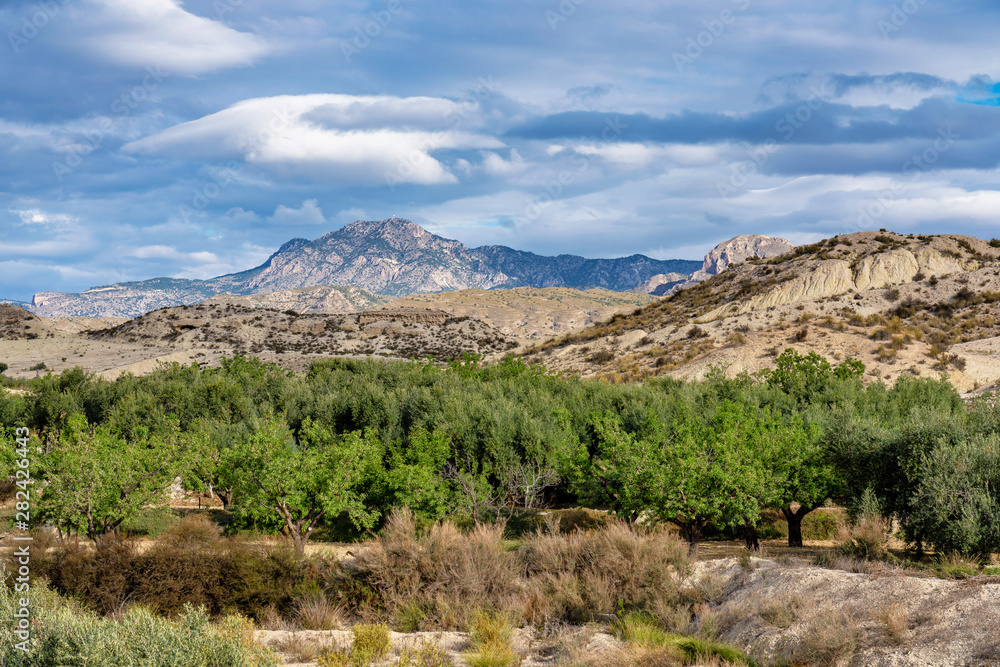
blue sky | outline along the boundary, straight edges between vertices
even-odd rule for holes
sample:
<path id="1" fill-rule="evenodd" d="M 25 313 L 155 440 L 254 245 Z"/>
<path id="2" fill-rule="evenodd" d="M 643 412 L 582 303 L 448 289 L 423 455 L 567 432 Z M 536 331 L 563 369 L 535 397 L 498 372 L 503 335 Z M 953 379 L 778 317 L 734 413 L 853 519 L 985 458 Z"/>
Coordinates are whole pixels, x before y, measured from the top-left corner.
<path id="1" fill-rule="evenodd" d="M 956 232 L 999 237 L 1000 49 L 997 3 L 720 0 L 689 2 L 638 0 L 484 0 L 472 3 L 423 0 L 282 0 L 16 0 L 0 7 L 0 297 L 27 299 L 37 290 L 76 291 L 95 285 L 164 275 L 201 279 L 254 266 L 291 237 L 315 238 L 354 220 L 404 216 L 437 233 L 473 246 L 496 243 L 546 254 L 698 258 L 715 243 L 740 233 L 763 233 L 801 242 L 867 228 L 926 233 Z"/>

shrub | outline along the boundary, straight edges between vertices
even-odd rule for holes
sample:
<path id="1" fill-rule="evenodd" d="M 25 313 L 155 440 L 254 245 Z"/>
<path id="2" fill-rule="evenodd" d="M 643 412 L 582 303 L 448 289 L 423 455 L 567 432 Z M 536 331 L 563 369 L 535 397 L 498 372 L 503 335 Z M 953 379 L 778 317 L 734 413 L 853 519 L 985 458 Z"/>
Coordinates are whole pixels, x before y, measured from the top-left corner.
<path id="1" fill-rule="evenodd" d="M 693 325 L 688 331 L 686 335 L 687 339 L 698 339 L 705 338 L 709 336 L 709 334 L 697 325 Z"/>
<path id="2" fill-rule="evenodd" d="M 446 651 L 435 642 L 425 638 L 416 649 L 403 650 L 395 667 L 454 667 L 454 662 Z"/>
<path id="3" fill-rule="evenodd" d="M 352 632 L 353 636 L 351 650 L 351 662 L 356 665 L 365 665 L 382 660 L 387 656 L 391 648 L 390 630 L 386 624 L 358 624 L 353 627 Z"/>
<path id="4" fill-rule="evenodd" d="M 294 616 L 299 626 L 304 629 L 311 630 L 331 630 L 340 629 L 344 624 L 343 614 L 339 607 L 331 603 L 322 591 L 313 591 L 297 600 L 294 607 Z"/>
<path id="5" fill-rule="evenodd" d="M 253 624 L 241 616 L 228 616 L 215 626 L 211 624 L 206 613 L 187 605 L 176 621 L 159 617 L 141 607 L 132 608 L 117 621 L 103 619 L 71 602 L 61 599 L 55 592 L 36 582 L 32 588 L 32 632 L 29 653 L 11 649 L 9 643 L 13 637 L 16 594 L 5 585 L 0 585 L 0 654 L 4 656 L 4 667 L 60 667 L 64 665 L 101 665 L 105 667 L 129 667 L 138 664 L 154 667 L 202 667 L 206 665 L 221 667 L 275 667 L 278 663 L 276 655 L 269 649 L 262 648 L 253 641 Z"/>
<path id="6" fill-rule="evenodd" d="M 480 612 L 475 617 L 470 628 L 471 649 L 464 656 L 469 667 L 509 667 L 520 664 L 520 658 L 513 648 L 513 626 L 509 618 L 501 613 L 492 613 Z"/>
<path id="7" fill-rule="evenodd" d="M 891 302 L 897 301 L 900 297 L 900 290 L 896 288 L 892 288 L 887 291 L 885 295 L 887 300 Z"/>
<path id="8" fill-rule="evenodd" d="M 891 604 L 885 604 L 872 613 L 873 615 L 880 624 L 888 639 L 893 643 L 898 645 L 904 643 L 909 635 L 909 617 L 905 608 L 896 602 Z"/>
<path id="9" fill-rule="evenodd" d="M 697 664 L 714 659 L 724 661 L 729 664 L 737 664 L 748 665 L 755 664 L 750 658 L 735 648 L 713 641 L 666 632 L 658 625 L 655 619 L 647 615 L 633 613 L 625 616 L 616 623 L 615 630 L 617 635 L 626 642 L 647 649 L 660 649 L 667 648 L 674 649 L 674 655 L 678 653 L 684 658 Z"/>
<path id="10" fill-rule="evenodd" d="M 69 545 L 53 550 L 37 562 L 33 561 L 37 574 L 48 578 L 54 588 L 62 594 L 75 597 L 88 609 L 104 614 L 117 614 L 126 602 L 147 606 L 153 612 L 176 616 L 183 611 L 183 602 L 205 607 L 211 615 L 222 615 L 233 608 L 253 618 L 262 618 L 270 607 L 282 612 L 291 612 L 295 601 L 306 590 L 319 584 L 325 568 L 324 561 L 300 562 L 289 549 L 263 549 L 236 539 L 219 539 L 200 542 L 175 539 L 169 531 L 148 550 L 140 552 L 131 540 L 109 538 L 100 541 L 94 550 Z M 186 526 L 173 529 L 183 536 L 190 528 Z"/>
<path id="11" fill-rule="evenodd" d="M 1000 248 L 1000 239 L 993 238 L 989 241 L 989 245 L 994 248 Z"/>
<path id="12" fill-rule="evenodd" d="M 860 633 L 857 621 L 842 609 L 819 613 L 808 625 L 802 635 L 798 649 L 791 658 L 808 658 L 812 664 L 831 667 L 853 654 L 857 648 Z"/>

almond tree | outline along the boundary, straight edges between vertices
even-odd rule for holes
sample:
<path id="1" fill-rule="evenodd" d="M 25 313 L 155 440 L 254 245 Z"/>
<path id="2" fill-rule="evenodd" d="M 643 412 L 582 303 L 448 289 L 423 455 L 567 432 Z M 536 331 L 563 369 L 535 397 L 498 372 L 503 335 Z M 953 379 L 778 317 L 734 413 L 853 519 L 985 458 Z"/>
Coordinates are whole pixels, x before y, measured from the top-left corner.
<path id="1" fill-rule="evenodd" d="M 38 508 L 40 518 L 50 521 L 62 529 L 84 533 L 93 540 L 114 531 L 145 508 L 166 503 L 166 492 L 172 481 L 185 473 L 191 462 L 192 442 L 180 433 L 175 421 L 170 423 L 164 433 L 149 436 L 142 429 L 129 439 L 105 426 L 90 426 L 82 415 L 71 415 L 62 433 L 50 443 L 40 460 L 41 496 Z"/>
<path id="2" fill-rule="evenodd" d="M 224 452 L 224 466 L 233 492 L 236 511 L 249 515 L 269 515 L 280 520 L 292 538 L 296 553 L 304 558 L 306 544 L 319 522 L 326 518 L 333 519 L 345 512 L 358 528 L 370 528 L 378 518 L 378 512 L 369 502 L 365 484 L 379 467 L 382 445 L 372 432 L 337 434 L 307 420 L 299 437 L 293 435 L 284 420 L 269 418 L 263 420 L 253 434 Z"/>

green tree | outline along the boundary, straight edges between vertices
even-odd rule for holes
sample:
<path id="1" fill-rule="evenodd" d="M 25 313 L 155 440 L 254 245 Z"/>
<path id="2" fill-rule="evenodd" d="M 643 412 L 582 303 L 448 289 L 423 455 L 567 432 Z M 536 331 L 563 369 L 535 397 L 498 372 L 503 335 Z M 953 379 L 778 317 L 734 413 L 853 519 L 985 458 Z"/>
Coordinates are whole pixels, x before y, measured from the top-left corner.
<path id="1" fill-rule="evenodd" d="M 767 464 L 775 478 L 776 504 L 780 508 L 788 524 L 788 546 L 793 547 L 803 547 L 802 522 L 806 515 L 824 505 L 827 499 L 835 497 L 841 486 L 841 477 L 830 461 L 822 440 L 820 427 L 815 424 L 807 426 L 797 417 L 780 424 L 772 422 L 771 426 L 772 446 L 768 448 L 769 460 Z"/>
<path id="2" fill-rule="evenodd" d="M 680 410 L 668 430 L 650 417 L 648 434 L 634 435 L 624 430 L 617 418 L 607 414 L 595 418 L 594 425 L 600 451 L 592 466 L 592 476 L 601 485 L 612 508 L 634 519 L 648 513 L 658 520 L 673 523 L 688 542 L 691 557 L 696 558 L 703 531 L 707 524 L 755 526 L 762 510 L 775 496 L 775 480 L 765 464 L 767 457 L 760 455 L 760 448 L 768 442 L 760 422 L 746 409 L 731 403 L 723 403 L 710 425 L 694 417 L 690 410 Z"/>
<path id="3" fill-rule="evenodd" d="M 977 437 L 954 444 L 940 439 L 923 462 L 920 477 L 912 498 L 911 527 L 927 540 L 938 552 L 985 556 L 1000 550 L 1000 436 L 990 435 Z"/>
<path id="4" fill-rule="evenodd" d="M 179 433 L 175 422 L 165 434 L 125 438 L 106 426 L 90 426 L 82 415 L 72 415 L 60 437 L 56 438 L 40 459 L 42 490 L 38 516 L 66 530 L 82 533 L 93 539 L 114 531 L 123 523 L 145 508 L 166 502 L 166 489 L 176 477 L 183 475 L 190 464 L 192 447 L 189 439 Z"/>
<path id="5" fill-rule="evenodd" d="M 228 485 L 233 486 L 236 511 L 243 514 L 271 516 L 279 519 L 293 540 L 296 553 L 304 557 L 306 544 L 319 522 L 325 518 L 333 519 L 345 512 L 357 528 L 371 528 L 379 517 L 378 509 L 372 506 L 366 489 L 375 470 L 381 470 L 382 445 L 372 432 L 354 432 L 338 435 L 310 421 L 305 422 L 301 436 L 296 438 L 283 420 L 271 418 L 263 420 L 255 432 L 223 453 Z"/>

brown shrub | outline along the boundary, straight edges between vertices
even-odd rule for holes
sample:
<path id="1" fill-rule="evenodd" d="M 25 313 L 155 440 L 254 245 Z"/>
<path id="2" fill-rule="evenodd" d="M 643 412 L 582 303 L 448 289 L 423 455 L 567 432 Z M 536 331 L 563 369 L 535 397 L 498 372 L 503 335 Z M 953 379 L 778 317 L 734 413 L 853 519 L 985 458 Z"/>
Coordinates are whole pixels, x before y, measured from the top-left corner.
<path id="1" fill-rule="evenodd" d="M 467 534 L 449 523 L 437 524 L 419 534 L 408 509 L 392 513 L 380 539 L 358 558 L 358 579 L 377 593 L 377 603 L 358 613 L 389 618 L 398 624 L 433 629 L 467 627 L 482 609 L 505 614 L 515 622 L 527 621 L 539 626 L 565 621 L 579 623 L 617 612 L 620 606 L 647 611 L 664 619 L 672 616 L 676 605 L 683 602 L 678 590 L 679 573 L 687 571 L 686 547 L 676 536 L 662 531 L 641 532 L 617 521 L 588 534 L 579 530 L 567 535 L 554 532 L 533 534 L 517 551 L 504 550 L 503 526 L 478 526 Z"/>
<path id="2" fill-rule="evenodd" d="M 859 623 L 843 609 L 820 613 L 811 620 L 803 632 L 800 642 L 789 658 L 795 660 L 808 659 L 810 664 L 822 666 L 835 666 L 839 661 L 852 655 L 857 648 L 860 634 Z"/>

